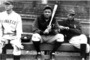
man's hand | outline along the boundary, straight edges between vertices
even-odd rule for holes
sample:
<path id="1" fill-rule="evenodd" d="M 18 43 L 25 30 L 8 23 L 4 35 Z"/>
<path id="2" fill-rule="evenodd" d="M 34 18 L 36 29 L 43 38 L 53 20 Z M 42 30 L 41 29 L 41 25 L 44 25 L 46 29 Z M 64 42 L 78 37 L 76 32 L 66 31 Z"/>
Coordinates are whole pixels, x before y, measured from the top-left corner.
<path id="1" fill-rule="evenodd" d="M 46 29 L 51 30 L 52 26 L 51 28 L 51 25 L 46 27 L 48 28 Z"/>
<path id="2" fill-rule="evenodd" d="M 42 33 L 47 34 L 51 31 L 51 26 L 47 26 L 47 29 Z"/>
<path id="3" fill-rule="evenodd" d="M 61 30 L 64 29 L 64 26 L 59 26 L 59 27 Z"/>
<path id="4" fill-rule="evenodd" d="M 71 28 L 63 26 L 59 26 L 60 29 L 64 29 L 69 30 Z"/>
<path id="5" fill-rule="evenodd" d="M 69 30 L 71 28 L 67 27 L 64 27 L 64 29 Z"/>
<path id="6" fill-rule="evenodd" d="M 24 46 L 22 45 L 18 45 L 18 48 L 23 49 L 24 49 Z"/>
<path id="7" fill-rule="evenodd" d="M 49 30 L 47 29 L 42 33 L 47 34 L 49 33 Z"/>

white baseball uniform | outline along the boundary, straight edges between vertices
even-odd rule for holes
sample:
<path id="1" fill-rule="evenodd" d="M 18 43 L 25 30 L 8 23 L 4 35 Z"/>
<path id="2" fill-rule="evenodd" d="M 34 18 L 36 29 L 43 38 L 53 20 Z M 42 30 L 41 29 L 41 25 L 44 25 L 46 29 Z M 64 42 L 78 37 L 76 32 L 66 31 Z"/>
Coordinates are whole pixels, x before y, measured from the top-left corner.
<path id="1" fill-rule="evenodd" d="M 10 41 L 10 42 L 12 45 L 14 49 L 13 54 L 16 55 L 20 55 L 21 53 L 21 51 L 17 52 L 15 51 L 19 48 L 20 48 L 24 47 L 21 45 L 21 40 L 20 40 L 22 32 L 22 23 L 21 16 L 15 12 L 13 11 L 9 14 L 8 15 L 7 11 L 5 11 L 1 13 L 0 14 L 1 27 L 2 29 L 1 28 L 2 33 L 1 37 L 2 35 L 2 37 L 0 41 L 1 41 L 1 44 L 3 42 L 7 44 L 9 39 Z M 2 46 L 3 48 L 3 45 Z"/>

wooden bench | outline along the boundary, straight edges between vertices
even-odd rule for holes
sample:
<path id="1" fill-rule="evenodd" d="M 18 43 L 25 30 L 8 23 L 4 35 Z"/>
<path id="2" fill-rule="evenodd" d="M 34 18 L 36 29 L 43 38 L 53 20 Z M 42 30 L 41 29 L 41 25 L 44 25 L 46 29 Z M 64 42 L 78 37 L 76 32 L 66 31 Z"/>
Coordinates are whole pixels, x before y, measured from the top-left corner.
<path id="1" fill-rule="evenodd" d="M 29 34 L 25 33 L 23 35 L 22 33 L 22 38 L 21 38 L 23 46 L 24 46 L 24 50 L 35 50 L 33 44 L 31 40 L 32 34 L 33 33 L 27 33 Z M 73 52 L 71 51 L 75 52 L 78 52 L 79 50 L 69 43 L 65 42 L 67 43 L 63 43 L 59 48 L 58 51 L 62 51 Z M 47 43 L 42 43 L 41 46 L 41 50 L 52 50 L 53 46 L 53 44 Z M 10 47 L 6 47 L 6 49 L 13 49 Z M 7 46 L 9 45 L 8 43 Z M 67 49 L 67 47 L 68 47 L 68 48 Z"/>
<path id="2" fill-rule="evenodd" d="M 23 34 L 22 37 L 22 43 L 24 47 L 24 49 L 22 50 L 29 51 L 35 51 L 35 49 L 33 45 L 33 44 L 30 39 L 31 39 L 32 34 L 25 34 L 27 35 Z M 76 48 L 72 45 L 69 43 L 64 43 L 58 48 L 57 52 L 65 52 L 76 53 L 80 53 L 80 50 Z M 40 50 L 43 51 L 51 51 L 53 48 L 53 44 L 47 43 L 42 43 L 40 46 Z M 6 56 L 10 58 L 11 56 L 12 58 L 12 54 L 7 54 L 6 53 L 7 50 L 12 49 L 13 49 L 11 45 L 9 44 L 7 44 L 5 48 L 4 47 L 3 51 L 4 49 L 3 54 L 6 54 Z M 25 36 L 25 40 L 24 38 Z M 22 54 L 21 56 L 23 56 Z M 26 39 L 26 37 L 27 37 L 27 38 Z"/>
<path id="3" fill-rule="evenodd" d="M 57 51 L 62 52 L 79 52 L 79 49 L 76 48 L 72 45 L 68 43 L 63 43 L 59 48 Z M 40 50 L 43 51 L 51 51 L 53 48 L 53 44 L 46 43 L 42 43 L 40 46 Z M 24 49 L 22 50 L 32 51 L 30 50 L 35 50 L 34 45 L 33 47 L 33 43 L 23 43 Z M 5 50 L 4 52 L 5 54 L 6 49 L 12 49 L 11 45 L 9 44 L 7 44 L 6 48 L 3 49 Z"/>
<path id="4" fill-rule="evenodd" d="M 35 49 L 31 40 L 32 34 L 33 33 L 28 34 L 24 33 L 23 35 L 22 33 L 22 43 L 24 47 L 24 50 L 35 50 Z M 79 49 L 75 48 L 74 46 L 69 43 L 63 43 L 59 48 L 57 51 L 61 51 L 65 52 L 63 51 L 68 52 L 79 52 Z M 40 47 L 42 51 L 43 50 L 52 50 L 53 46 L 53 44 L 47 43 L 42 43 Z M 8 48 L 7 46 L 6 49 L 11 49 L 13 48 L 8 45 L 10 44 L 7 44 Z M 67 49 L 67 47 L 68 47 L 68 48 Z"/>

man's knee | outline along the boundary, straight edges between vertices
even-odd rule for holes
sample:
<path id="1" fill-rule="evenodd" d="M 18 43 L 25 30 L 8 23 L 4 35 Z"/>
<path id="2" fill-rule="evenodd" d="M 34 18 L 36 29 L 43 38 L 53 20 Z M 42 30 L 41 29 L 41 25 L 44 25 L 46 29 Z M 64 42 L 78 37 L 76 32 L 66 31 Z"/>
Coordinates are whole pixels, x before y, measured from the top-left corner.
<path id="1" fill-rule="evenodd" d="M 13 45 L 12 44 L 13 50 L 13 55 L 17 55 L 15 56 L 21 55 L 21 51 L 17 46 Z"/>
<path id="2" fill-rule="evenodd" d="M 41 36 L 37 33 L 34 33 L 36 34 L 33 34 L 31 39 L 33 40 L 31 41 L 40 41 L 41 40 Z"/>
<path id="3" fill-rule="evenodd" d="M 20 39 L 17 39 L 10 41 L 10 43 L 13 47 L 14 44 L 17 48 L 22 49 L 24 48 L 22 44 Z"/>
<path id="4" fill-rule="evenodd" d="M 0 54 L 2 54 L 2 48 L 3 48 L 2 44 L 0 44 Z"/>
<path id="5" fill-rule="evenodd" d="M 64 35 L 62 34 L 57 34 L 56 37 L 56 41 L 61 42 L 65 41 L 64 40 Z"/>
<path id="6" fill-rule="evenodd" d="M 13 51 L 13 55 L 17 56 L 20 55 L 21 55 L 21 51 Z"/>
<path id="7" fill-rule="evenodd" d="M 89 53 L 90 51 L 90 45 L 88 44 L 86 44 L 86 53 Z"/>
<path id="8" fill-rule="evenodd" d="M 4 46 L 3 42 L 0 42 L 0 54 L 1 54 Z"/>
<path id="9" fill-rule="evenodd" d="M 69 43 L 74 44 L 87 44 L 87 39 L 86 35 L 82 34 L 81 35 L 72 37 L 69 42 Z"/>
<path id="10" fill-rule="evenodd" d="M 87 43 L 87 39 L 88 40 L 85 34 L 81 34 L 80 36 L 81 40 L 81 43 Z"/>
<path id="11" fill-rule="evenodd" d="M 2 48 L 0 46 L 0 54 L 2 54 Z"/>

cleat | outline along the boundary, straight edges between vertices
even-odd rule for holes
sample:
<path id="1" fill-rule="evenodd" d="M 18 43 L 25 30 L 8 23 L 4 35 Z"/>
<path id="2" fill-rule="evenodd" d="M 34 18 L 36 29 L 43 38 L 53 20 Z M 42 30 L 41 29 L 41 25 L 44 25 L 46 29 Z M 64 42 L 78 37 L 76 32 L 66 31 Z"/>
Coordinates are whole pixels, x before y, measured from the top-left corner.
<path id="1" fill-rule="evenodd" d="M 50 60 L 55 60 L 55 53 L 50 53 Z"/>
<path id="2" fill-rule="evenodd" d="M 41 52 L 37 52 L 36 58 L 37 60 L 41 60 Z"/>

